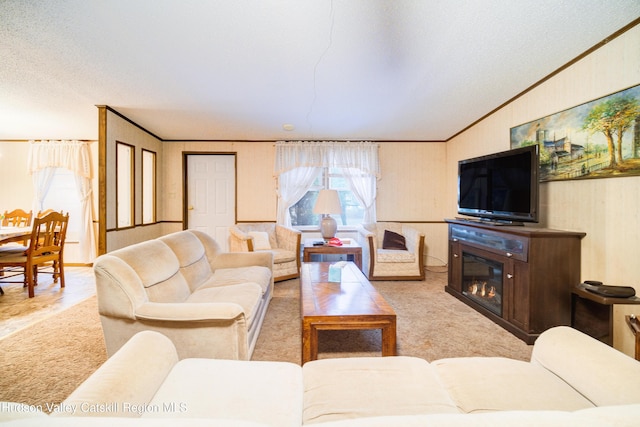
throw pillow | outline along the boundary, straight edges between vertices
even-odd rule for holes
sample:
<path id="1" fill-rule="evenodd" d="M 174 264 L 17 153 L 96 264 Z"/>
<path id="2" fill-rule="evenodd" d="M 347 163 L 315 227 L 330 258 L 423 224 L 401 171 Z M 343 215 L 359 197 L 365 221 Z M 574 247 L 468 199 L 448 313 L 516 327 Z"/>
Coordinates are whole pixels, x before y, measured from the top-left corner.
<path id="1" fill-rule="evenodd" d="M 253 247 L 254 251 L 261 250 L 270 250 L 271 248 L 269 240 L 268 232 L 251 231 L 247 234 L 253 238 Z"/>
<path id="2" fill-rule="evenodd" d="M 383 243 L 382 248 L 384 249 L 403 250 L 407 250 L 405 239 L 403 235 L 393 232 L 389 230 L 385 230 L 383 239 Z"/>

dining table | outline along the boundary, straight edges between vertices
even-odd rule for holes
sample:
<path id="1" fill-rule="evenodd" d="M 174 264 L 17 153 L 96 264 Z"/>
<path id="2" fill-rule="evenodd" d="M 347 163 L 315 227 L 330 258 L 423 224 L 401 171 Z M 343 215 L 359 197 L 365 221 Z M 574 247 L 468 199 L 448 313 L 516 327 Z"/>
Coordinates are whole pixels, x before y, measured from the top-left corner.
<path id="1" fill-rule="evenodd" d="M 26 242 L 29 238 L 31 234 L 32 230 L 31 226 L 20 227 L 6 226 L 0 226 L 0 245 L 12 242 Z"/>
<path id="2" fill-rule="evenodd" d="M 32 230 L 31 226 L 18 227 L 10 226 L 0 226 L 0 245 L 15 242 L 21 243 L 26 246 L 27 242 L 31 236 Z M 4 295 L 4 290 L 0 287 L 0 295 Z M 0 271 L 0 276 L 4 276 L 4 271 Z"/>

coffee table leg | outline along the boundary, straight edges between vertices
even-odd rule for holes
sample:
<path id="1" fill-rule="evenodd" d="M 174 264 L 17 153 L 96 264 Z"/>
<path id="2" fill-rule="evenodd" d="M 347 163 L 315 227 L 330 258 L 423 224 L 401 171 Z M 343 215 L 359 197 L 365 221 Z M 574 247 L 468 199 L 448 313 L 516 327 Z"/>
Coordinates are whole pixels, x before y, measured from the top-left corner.
<path id="1" fill-rule="evenodd" d="M 396 356 L 396 323 L 395 319 L 394 319 L 380 329 L 382 329 L 382 356 Z"/>
<path id="2" fill-rule="evenodd" d="M 354 257 L 354 262 L 362 272 L 362 254 L 360 253 L 355 253 L 353 257 Z"/>
<path id="3" fill-rule="evenodd" d="M 303 321 L 302 328 L 302 364 L 313 360 L 317 360 L 318 356 L 318 330 L 311 322 L 307 322 Z"/>

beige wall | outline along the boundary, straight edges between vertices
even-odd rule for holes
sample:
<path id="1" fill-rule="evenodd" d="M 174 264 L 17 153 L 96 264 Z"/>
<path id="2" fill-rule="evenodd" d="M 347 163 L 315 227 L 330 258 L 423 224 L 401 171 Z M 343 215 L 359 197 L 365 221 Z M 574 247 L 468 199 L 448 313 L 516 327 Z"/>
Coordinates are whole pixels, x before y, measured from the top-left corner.
<path id="1" fill-rule="evenodd" d="M 394 143 L 380 143 L 381 177 L 378 183 L 378 216 L 379 220 L 417 222 L 413 225 L 427 234 L 426 244 L 427 264 L 432 265 L 446 265 L 446 229 L 442 224 L 445 207 L 438 195 L 444 185 L 446 165 L 446 148 L 444 143 Z M 173 223 L 166 226 L 167 231 L 181 230 L 183 189 L 182 174 L 182 157 L 185 152 L 237 153 L 237 221 L 276 221 L 276 181 L 273 175 L 273 168 L 275 156 L 275 146 L 273 142 L 186 142 L 168 142 L 164 144 L 164 161 L 163 165 L 165 196 L 163 219 Z M 355 237 L 346 233 L 343 237 Z"/>
<path id="2" fill-rule="evenodd" d="M 32 210 L 34 195 L 31 177 L 27 171 L 27 162 L 29 147 L 29 143 L 24 141 L 18 142 L 0 142 L 0 179 L 2 190 L 2 197 L 0 201 L 0 212 L 10 211 L 19 208 L 27 211 Z"/>
<path id="3" fill-rule="evenodd" d="M 456 212 L 456 198 L 457 161 L 461 159 L 509 149 L 510 128 L 572 107 L 627 88 L 640 83 L 640 26 L 637 26 L 506 106 L 463 133 L 447 142 L 447 158 L 446 185 L 441 194 L 447 207 L 446 216 L 454 216 Z M 637 258 L 640 251 L 640 177 L 627 177 L 541 183 L 541 225 L 550 228 L 587 232 L 582 244 L 582 280 L 595 279 L 611 285 L 634 286 L 640 294 L 640 263 Z M 615 309 L 614 346 L 632 355 L 631 334 L 624 324 L 624 313 L 640 312 L 635 306 L 617 305 Z"/>
<path id="4" fill-rule="evenodd" d="M 141 165 L 142 157 L 142 149 L 156 152 L 158 193 L 157 202 L 157 221 L 163 221 L 161 214 L 164 208 L 164 183 L 162 170 L 163 160 L 163 144 L 161 140 L 129 122 L 110 110 L 106 110 L 106 157 L 105 161 L 106 177 L 106 246 L 107 252 L 142 241 L 158 237 L 165 234 L 161 223 L 142 226 L 142 199 L 141 195 L 142 183 L 142 169 Z M 135 208 L 135 227 L 117 230 L 116 223 L 116 142 L 124 143 L 135 147 L 134 152 L 134 169 L 135 191 L 134 202 Z"/>

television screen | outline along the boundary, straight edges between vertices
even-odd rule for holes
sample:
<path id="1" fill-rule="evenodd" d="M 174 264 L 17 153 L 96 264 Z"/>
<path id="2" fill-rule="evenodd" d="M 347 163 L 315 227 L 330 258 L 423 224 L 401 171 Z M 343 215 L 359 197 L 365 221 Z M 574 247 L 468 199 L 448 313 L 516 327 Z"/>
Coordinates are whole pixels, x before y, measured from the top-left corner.
<path id="1" fill-rule="evenodd" d="M 538 222 L 538 145 L 525 147 L 465 160 L 459 161 L 458 170 L 458 213 L 483 219 L 505 222 Z"/>

